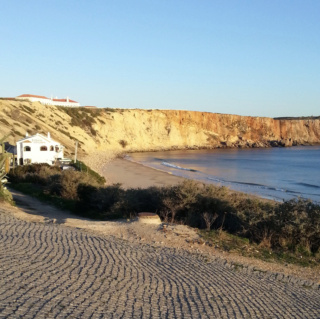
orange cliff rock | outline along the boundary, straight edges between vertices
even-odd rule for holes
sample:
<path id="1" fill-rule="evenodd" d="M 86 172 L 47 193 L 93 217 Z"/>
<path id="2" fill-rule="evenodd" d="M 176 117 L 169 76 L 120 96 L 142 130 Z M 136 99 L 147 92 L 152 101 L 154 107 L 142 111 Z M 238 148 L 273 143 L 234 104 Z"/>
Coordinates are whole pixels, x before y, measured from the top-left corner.
<path id="1" fill-rule="evenodd" d="M 161 110 L 121 109 L 104 109 L 66 108 L 54 106 L 45 106 L 36 102 L 0 100 L 0 137 L 10 133 L 9 142 L 13 143 L 24 136 L 26 132 L 30 134 L 50 132 L 53 138 L 66 146 L 66 154 L 73 155 L 75 140 L 79 140 L 79 155 L 91 154 L 96 151 L 108 151 L 123 152 L 180 149 L 214 148 L 223 147 L 254 147 L 287 146 L 306 144 L 320 144 L 320 118 L 300 119 L 278 119 L 188 111 Z"/>

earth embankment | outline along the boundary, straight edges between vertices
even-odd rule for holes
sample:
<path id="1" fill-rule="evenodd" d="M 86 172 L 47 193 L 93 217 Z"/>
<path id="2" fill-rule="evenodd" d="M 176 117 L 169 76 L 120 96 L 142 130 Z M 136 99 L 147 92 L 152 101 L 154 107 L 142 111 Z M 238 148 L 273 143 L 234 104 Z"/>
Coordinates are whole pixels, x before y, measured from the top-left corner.
<path id="1" fill-rule="evenodd" d="M 74 153 L 76 139 L 79 147 L 78 152 L 80 156 L 91 155 L 97 152 L 101 153 L 105 152 L 107 156 L 123 152 L 183 149 L 233 147 L 245 148 L 252 147 L 287 146 L 320 143 L 320 118 L 292 119 L 279 119 L 187 111 L 162 110 L 120 109 L 106 108 L 102 109 L 74 108 L 67 108 L 43 105 L 37 102 L 33 103 L 26 101 L 0 100 L 0 135 L 10 134 L 8 139 L 11 144 L 25 136 L 26 132 L 30 134 L 40 133 L 44 134 L 51 133 L 51 137 L 66 146 L 66 156 Z"/>

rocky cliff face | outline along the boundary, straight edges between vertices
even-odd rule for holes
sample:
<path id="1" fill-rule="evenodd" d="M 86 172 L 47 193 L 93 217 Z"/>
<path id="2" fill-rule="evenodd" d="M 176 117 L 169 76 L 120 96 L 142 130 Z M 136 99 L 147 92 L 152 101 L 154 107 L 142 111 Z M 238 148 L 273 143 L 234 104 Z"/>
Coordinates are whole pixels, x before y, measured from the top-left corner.
<path id="1" fill-rule="evenodd" d="M 66 152 L 70 155 L 74 150 L 75 139 L 79 141 L 80 149 L 80 154 L 89 154 L 96 151 L 139 151 L 228 147 L 254 147 L 287 146 L 306 144 L 320 144 L 320 119 L 289 120 L 231 115 L 186 111 L 162 110 L 135 110 L 103 109 L 66 108 L 51 106 L 46 106 L 36 103 L 8 100 L 0 100 L 0 136 L 11 133 L 9 140 L 11 143 L 25 136 L 26 131 L 30 134 L 50 132 L 52 137 L 66 146 Z"/>

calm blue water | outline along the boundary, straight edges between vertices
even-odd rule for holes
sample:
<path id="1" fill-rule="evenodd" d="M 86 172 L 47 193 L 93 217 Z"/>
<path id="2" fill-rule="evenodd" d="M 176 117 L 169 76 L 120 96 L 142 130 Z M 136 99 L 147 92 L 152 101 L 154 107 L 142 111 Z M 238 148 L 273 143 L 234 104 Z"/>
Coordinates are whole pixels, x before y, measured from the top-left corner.
<path id="1" fill-rule="evenodd" d="M 320 202 L 320 146 L 305 147 L 279 148 L 255 149 L 228 149 L 185 151 L 176 151 L 154 152 L 138 153 L 130 154 L 129 159 L 147 166 L 162 170 L 180 176 L 228 187 L 232 189 L 254 194 L 267 198 L 279 200 L 283 200 L 299 197 L 309 198 L 316 202 Z"/>

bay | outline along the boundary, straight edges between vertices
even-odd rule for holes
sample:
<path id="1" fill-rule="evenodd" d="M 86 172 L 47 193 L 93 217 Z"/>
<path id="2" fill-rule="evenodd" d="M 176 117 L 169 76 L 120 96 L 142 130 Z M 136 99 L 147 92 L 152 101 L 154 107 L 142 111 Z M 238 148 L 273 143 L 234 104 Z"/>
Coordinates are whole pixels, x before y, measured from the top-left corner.
<path id="1" fill-rule="evenodd" d="M 204 182 L 228 187 L 231 189 L 253 194 L 266 198 L 269 198 L 281 201 L 301 197 L 310 199 L 316 202 L 320 202 L 320 146 L 300 146 L 302 147 L 282 148 L 250 149 L 226 149 L 204 150 L 187 150 L 135 153 L 128 155 L 128 159 L 156 169 L 161 170 L 179 176 Z"/>

